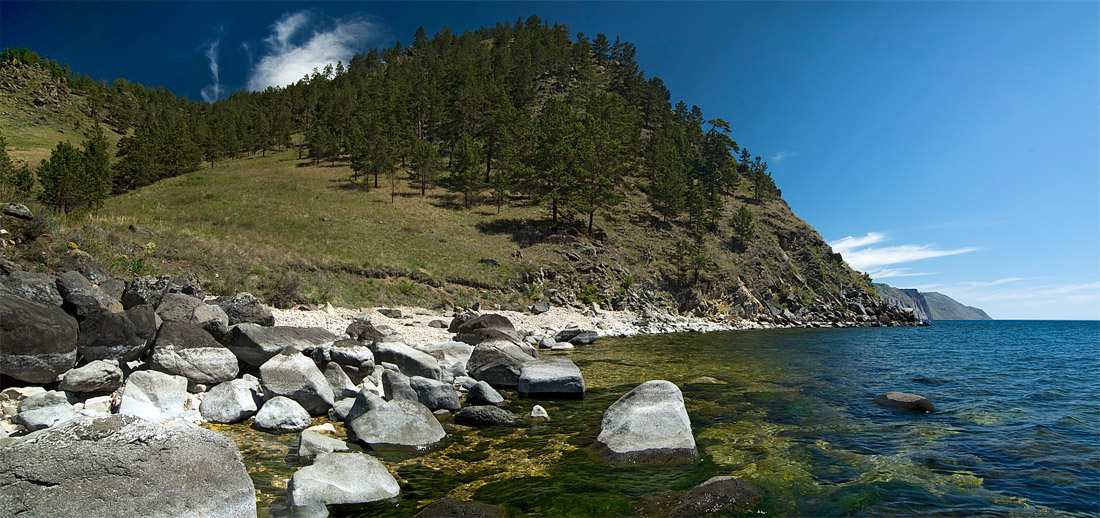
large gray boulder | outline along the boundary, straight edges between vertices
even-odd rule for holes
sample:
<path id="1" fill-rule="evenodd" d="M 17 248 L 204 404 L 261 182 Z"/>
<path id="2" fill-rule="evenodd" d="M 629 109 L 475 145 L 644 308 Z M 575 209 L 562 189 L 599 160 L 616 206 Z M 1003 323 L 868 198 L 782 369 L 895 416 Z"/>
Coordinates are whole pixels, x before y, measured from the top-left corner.
<path id="1" fill-rule="evenodd" d="M 345 423 L 349 423 L 365 413 L 381 407 L 386 402 L 382 398 L 375 393 L 369 390 L 361 390 L 354 399 L 351 407 L 346 414 L 343 419 Z"/>
<path id="2" fill-rule="evenodd" d="M 218 342 L 203 328 L 187 323 L 165 321 L 160 327 L 151 353 L 150 362 L 153 368 L 165 372 L 186 377 L 191 383 L 216 384 L 233 379 L 237 376 L 239 368 L 236 356 L 229 350 Z"/>
<path id="3" fill-rule="evenodd" d="M 513 388 L 517 387 L 523 365 L 534 360 L 528 355 L 516 344 L 503 341 L 492 341 L 476 345 L 467 364 L 467 370 L 472 378 L 488 382 L 495 387 Z"/>
<path id="4" fill-rule="evenodd" d="M 200 326 L 208 332 L 216 339 L 220 341 L 228 331 L 228 323 L 229 319 L 220 306 L 205 303 L 194 307 L 188 323 Z"/>
<path id="5" fill-rule="evenodd" d="M 496 331 L 511 341 L 518 341 L 518 336 L 515 327 L 506 317 L 496 314 L 485 314 L 466 320 L 457 326 L 455 340 L 472 345 L 475 345 L 484 341 L 492 335 L 480 331 Z"/>
<path id="6" fill-rule="evenodd" d="M 309 427 L 312 423 L 309 413 L 299 404 L 295 401 L 282 396 L 277 396 L 265 402 L 255 416 L 253 426 L 258 429 L 272 431 L 300 431 Z"/>
<path id="7" fill-rule="evenodd" d="M 334 394 L 327 380 L 316 364 L 293 347 L 288 347 L 264 363 L 260 368 L 260 379 L 266 397 L 283 396 L 296 401 L 312 415 L 316 416 L 325 414 L 334 402 Z"/>
<path id="8" fill-rule="evenodd" d="M 623 396 L 605 411 L 601 424 L 601 430 L 595 445 L 597 453 L 606 460 L 614 464 L 668 464 L 693 462 L 699 457 L 682 394 L 678 387 L 669 381 L 656 380 L 645 382 Z"/>
<path id="9" fill-rule="evenodd" d="M 323 373 L 333 392 L 334 400 L 354 398 L 358 391 L 355 385 L 341 366 L 335 362 L 328 362 L 324 369 Z"/>
<path id="10" fill-rule="evenodd" d="M 447 366 L 451 366 L 457 363 L 461 363 L 465 367 L 473 351 L 473 346 L 462 342 L 453 341 L 442 343 L 423 345 L 416 348 L 434 357 L 440 365 Z"/>
<path id="11" fill-rule="evenodd" d="M 346 368 L 353 368 L 357 370 L 367 364 L 366 368 L 372 370 L 375 363 L 374 354 L 368 346 L 356 339 L 339 339 L 330 343 L 324 343 L 301 350 L 305 354 L 309 356 L 319 365 L 325 365 L 330 362 L 334 362 Z"/>
<path id="12" fill-rule="evenodd" d="M 180 376 L 175 376 L 155 371 L 138 371 L 131 374 L 126 380 L 119 408 L 119 414 L 136 416 L 154 423 L 162 423 L 182 417 L 187 396 L 187 379 Z"/>
<path id="13" fill-rule="evenodd" d="M 479 381 L 469 388 L 466 397 L 466 403 L 472 405 L 502 405 L 505 401 L 501 394 L 485 381 Z"/>
<path id="14" fill-rule="evenodd" d="M 105 309 L 112 312 L 120 312 L 124 309 L 121 302 L 106 293 L 94 288 L 89 280 L 79 272 L 73 271 L 61 273 L 56 282 L 57 290 L 64 300 L 62 307 L 65 311 L 79 319 L 83 319 L 94 310 Z"/>
<path id="15" fill-rule="evenodd" d="M 163 322 L 185 323 L 191 323 L 191 319 L 195 309 L 202 305 L 205 305 L 202 299 L 181 293 L 166 293 L 157 307 L 156 314 L 161 317 Z"/>
<path id="16" fill-rule="evenodd" d="M 349 451 L 348 445 L 344 441 L 323 435 L 317 432 L 308 429 L 301 432 L 299 437 L 298 452 L 298 457 L 314 457 L 323 453 Z"/>
<path id="17" fill-rule="evenodd" d="M 408 376 L 420 376 L 438 380 L 442 380 L 442 372 L 439 362 L 432 356 L 400 342 L 375 342 L 371 347 L 376 361 L 392 363 L 398 366 L 402 373 Z"/>
<path id="18" fill-rule="evenodd" d="M 926 398 L 919 395 L 900 392 L 888 392 L 888 393 L 877 396 L 872 401 L 877 405 L 887 408 L 906 410 L 916 412 L 932 413 L 936 410 L 934 404 Z"/>
<path id="19" fill-rule="evenodd" d="M 14 419 L 29 430 L 33 431 L 54 426 L 59 423 L 74 419 L 76 415 L 64 392 L 55 391 L 32 395 L 21 401 L 18 408 L 19 412 Z"/>
<path id="20" fill-rule="evenodd" d="M 499 425 L 504 426 L 515 426 L 517 422 L 514 415 L 510 412 L 496 406 L 470 406 L 462 409 L 454 415 L 454 423 L 462 425 L 475 427 Z"/>
<path id="21" fill-rule="evenodd" d="M 523 364 L 518 383 L 518 391 L 523 396 L 541 395 L 542 396 L 583 397 L 585 389 L 583 377 L 579 369 L 572 360 L 559 358 L 543 360 L 535 360 Z"/>
<path id="22" fill-rule="evenodd" d="M 70 392 L 79 393 L 90 393 L 112 391 L 121 386 L 123 382 L 123 373 L 116 360 L 95 360 L 83 366 L 72 369 L 63 374 L 59 389 Z"/>
<path id="23" fill-rule="evenodd" d="M 207 421 L 219 423 L 233 423 L 242 421 L 256 414 L 262 401 L 258 394 L 260 390 L 260 385 L 257 379 L 247 375 L 241 378 L 224 382 L 213 387 L 205 395 L 199 407 L 201 416 Z"/>
<path id="24" fill-rule="evenodd" d="M 55 279 L 45 274 L 22 271 L 12 271 L 7 278 L 3 279 L 3 287 L 18 296 L 32 301 L 51 306 L 59 306 L 63 303 L 63 299 L 57 290 Z"/>
<path id="25" fill-rule="evenodd" d="M 404 399 L 395 399 L 384 403 L 348 422 L 349 439 L 353 439 L 377 449 L 393 448 L 408 449 L 425 449 L 443 440 L 446 435 L 441 425 L 429 409 L 420 403 Z"/>
<path id="26" fill-rule="evenodd" d="M 230 298 L 224 297 L 216 300 L 228 316 L 230 326 L 243 323 L 252 323 L 264 326 L 274 326 L 275 322 L 273 316 L 256 297 L 247 292 L 237 294 Z"/>
<path id="27" fill-rule="evenodd" d="M 332 343 L 338 339 L 335 335 L 323 328 L 303 328 L 283 326 L 268 327 L 253 323 L 243 323 L 232 327 L 223 339 L 223 343 L 242 361 L 254 366 L 260 366 L 287 347 L 293 346 L 299 351 L 308 350 L 314 347 Z"/>
<path id="28" fill-rule="evenodd" d="M 38 303 L 21 297 L 0 292 L 0 363 L 0 375 L 7 376 L 29 383 L 51 383 L 75 365 L 77 357 L 78 325 L 76 320 L 57 306 Z"/>
<path id="29" fill-rule="evenodd" d="M 140 358 L 151 346 L 157 330 L 155 314 L 152 307 L 146 304 L 131 307 L 120 314 L 104 309 L 95 310 L 80 322 L 80 331 L 78 339 L 78 351 L 85 360 L 112 359 L 124 363 Z"/>
<path id="30" fill-rule="evenodd" d="M 98 418 L 80 417 L 58 426 L 33 433 L 0 450 L 0 514 L 7 516 L 140 516 L 158 518 L 212 516 L 240 518 L 257 516 L 255 490 L 235 444 L 221 434 L 193 426 L 165 427 L 130 416 L 112 415 Z"/>
<path id="31" fill-rule="evenodd" d="M 444 409 L 454 411 L 458 410 L 462 407 L 458 391 L 450 384 L 436 380 L 418 376 L 414 376 L 409 378 L 410 387 L 416 392 L 418 401 L 427 407 L 432 410 Z"/>
<path id="32" fill-rule="evenodd" d="M 419 401 L 419 397 L 416 391 L 412 389 L 409 377 L 399 372 L 391 370 L 387 370 L 382 373 L 382 387 L 385 400 L 406 399 L 413 401 Z"/>
<path id="33" fill-rule="evenodd" d="M 318 456 L 313 465 L 302 468 L 293 475 L 287 486 L 287 500 L 293 516 L 328 516 L 326 506 L 340 504 L 362 504 L 397 499 L 400 495 L 400 487 L 395 479 L 377 458 L 361 453 L 323 453 Z"/>

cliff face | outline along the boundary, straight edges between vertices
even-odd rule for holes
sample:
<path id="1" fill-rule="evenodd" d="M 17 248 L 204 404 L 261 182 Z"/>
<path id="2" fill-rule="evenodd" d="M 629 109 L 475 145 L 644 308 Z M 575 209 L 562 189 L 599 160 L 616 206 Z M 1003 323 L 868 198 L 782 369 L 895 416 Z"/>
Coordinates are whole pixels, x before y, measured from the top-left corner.
<path id="1" fill-rule="evenodd" d="M 912 308 L 914 315 L 924 320 L 989 320 L 992 318 L 979 308 L 964 305 L 945 295 L 936 292 L 922 293 L 915 289 L 899 289 L 880 283 L 875 283 L 874 287 L 882 300 L 894 306 L 904 308 Z"/>

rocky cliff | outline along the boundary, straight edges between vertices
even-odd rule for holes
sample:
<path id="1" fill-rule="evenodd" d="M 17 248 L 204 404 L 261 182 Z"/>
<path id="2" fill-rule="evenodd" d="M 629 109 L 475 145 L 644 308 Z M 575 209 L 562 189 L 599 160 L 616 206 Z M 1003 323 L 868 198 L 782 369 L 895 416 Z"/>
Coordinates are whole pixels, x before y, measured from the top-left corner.
<path id="1" fill-rule="evenodd" d="M 992 318 L 979 308 L 964 305 L 945 295 L 934 292 L 923 293 L 915 289 L 901 289 L 880 283 L 875 283 L 874 288 L 882 300 L 893 306 L 912 309 L 915 316 L 923 320 L 989 320 Z"/>

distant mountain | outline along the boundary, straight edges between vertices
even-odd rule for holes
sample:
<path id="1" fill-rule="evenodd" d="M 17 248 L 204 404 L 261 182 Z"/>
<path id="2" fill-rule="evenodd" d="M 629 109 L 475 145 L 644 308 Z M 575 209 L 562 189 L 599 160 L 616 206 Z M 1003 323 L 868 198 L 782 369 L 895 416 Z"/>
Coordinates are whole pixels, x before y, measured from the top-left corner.
<path id="1" fill-rule="evenodd" d="M 925 320 L 991 320 L 990 316 L 980 309 L 972 306 L 966 306 L 943 294 L 934 292 L 923 293 L 915 289 L 901 289 L 880 283 L 875 283 L 874 288 L 881 298 L 888 303 L 895 306 L 913 309 L 915 316 Z"/>

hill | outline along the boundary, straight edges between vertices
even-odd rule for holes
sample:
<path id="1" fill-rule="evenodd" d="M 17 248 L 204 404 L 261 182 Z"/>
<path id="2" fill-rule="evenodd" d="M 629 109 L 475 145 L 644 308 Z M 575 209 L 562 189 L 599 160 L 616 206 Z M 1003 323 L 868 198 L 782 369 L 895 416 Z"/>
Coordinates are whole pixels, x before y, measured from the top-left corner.
<path id="1" fill-rule="evenodd" d="M 899 289 L 880 283 L 875 283 L 874 287 L 881 298 L 891 304 L 901 307 L 912 308 L 916 316 L 924 320 L 989 320 L 992 318 L 979 308 L 964 305 L 945 295 L 934 292 L 920 292 L 914 289 Z"/>
<path id="2" fill-rule="evenodd" d="M 105 125 L 116 134 L 118 152 L 112 158 L 114 195 L 97 210 L 50 216 L 50 209 L 25 196 L 41 219 L 27 223 L 3 219 L 13 238 L 4 256 L 23 268 L 54 270 L 68 249 L 82 249 L 117 275 L 196 273 L 210 293 L 253 291 L 275 305 L 330 302 L 348 306 L 394 302 L 468 306 L 482 300 L 518 309 L 540 300 L 551 303 L 785 322 L 905 322 L 912 316 L 880 302 L 867 277 L 852 270 L 783 200 L 765 163 L 732 140 L 725 120 L 705 120 L 699 107 L 671 103 L 661 81 L 637 72 L 630 43 L 570 36 L 564 27 L 533 19 L 456 36 L 445 30 L 431 39 L 418 32 L 412 46 L 369 52 L 283 89 L 237 94 L 207 106 L 128 83 L 110 85 L 70 77 L 72 109 L 51 117 L 27 96 L 8 98 L 2 114 L 5 127 L 33 119 L 47 137 L 9 142 L 13 156 L 49 156 L 51 141 L 75 128 Z M 2 83 L 18 68 L 9 63 L 0 68 Z"/>

